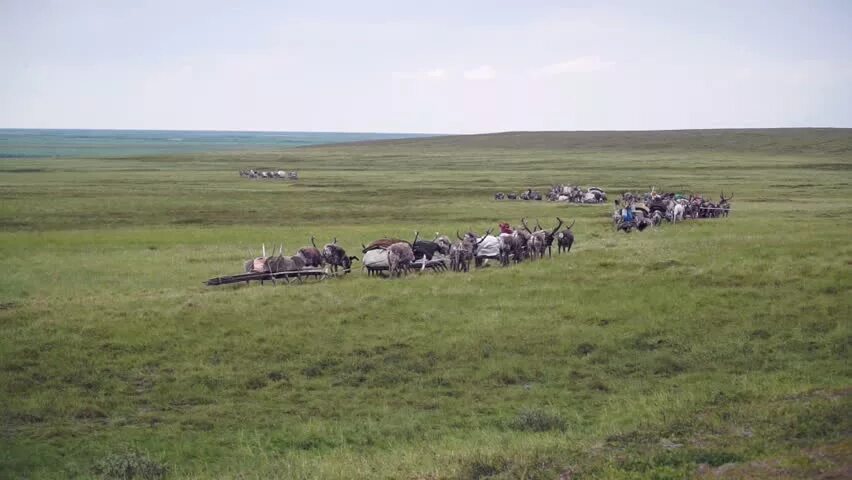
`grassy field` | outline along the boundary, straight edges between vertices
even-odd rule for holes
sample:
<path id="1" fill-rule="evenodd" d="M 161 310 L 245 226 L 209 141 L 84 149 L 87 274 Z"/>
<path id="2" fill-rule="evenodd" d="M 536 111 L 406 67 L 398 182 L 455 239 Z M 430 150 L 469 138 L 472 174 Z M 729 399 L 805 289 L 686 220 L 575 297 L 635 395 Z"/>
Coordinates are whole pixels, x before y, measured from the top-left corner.
<path id="1" fill-rule="evenodd" d="M 443 478 L 842 478 L 852 474 L 852 310 L 852 130 L 771 130 L 625 133 L 529 133 L 380 142 L 282 151 L 116 159 L 0 159 L 0 478 L 115 478 L 132 466 L 141 478 Z M 236 271 L 264 242 L 295 250 L 315 235 L 323 243 L 335 236 L 353 254 L 373 238 L 484 228 L 524 216 L 552 225 L 557 217 L 577 221 L 575 250 L 551 260 L 461 274 L 416 274 L 400 280 L 374 279 L 357 271 L 344 279 L 295 286 L 203 287 L 203 279 Z M 612 194 L 648 189 L 735 195 L 731 218 L 687 223 L 629 235 L 611 231 L 611 207 L 492 201 L 493 192 L 545 187 L 558 182 L 601 186 Z M 298 183 L 253 181 L 239 178 L 238 168 L 280 167 L 301 172 Z"/>

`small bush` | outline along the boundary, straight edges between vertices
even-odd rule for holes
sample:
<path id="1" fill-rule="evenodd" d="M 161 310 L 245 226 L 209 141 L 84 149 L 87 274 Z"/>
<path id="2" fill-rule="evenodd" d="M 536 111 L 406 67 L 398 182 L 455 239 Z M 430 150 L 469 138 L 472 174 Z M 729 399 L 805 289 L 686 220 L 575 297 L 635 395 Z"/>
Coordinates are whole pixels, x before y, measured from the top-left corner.
<path id="1" fill-rule="evenodd" d="M 528 452 L 530 453 L 508 455 L 502 454 L 479 454 L 463 459 L 456 477 L 460 480 L 505 480 L 521 478 L 532 480 L 549 480 L 558 477 L 560 471 L 567 472 L 572 471 L 560 462 L 556 461 L 552 455 L 544 452 Z"/>
<path id="2" fill-rule="evenodd" d="M 540 409 L 525 409 L 520 411 L 516 417 L 510 424 L 510 428 L 520 431 L 526 431 L 541 432 L 559 430 L 565 430 L 567 423 L 562 417 L 554 413 L 550 413 Z"/>
<path id="3" fill-rule="evenodd" d="M 457 478 L 467 480 L 478 480 L 493 477 L 507 470 L 509 466 L 509 462 L 504 458 L 497 456 L 489 456 L 479 455 L 475 457 L 467 459 L 463 461 Z"/>
<path id="4" fill-rule="evenodd" d="M 584 342 L 577 346 L 576 351 L 577 355 L 584 356 L 588 355 L 595 351 L 596 348 L 594 344 Z"/>
<path id="5" fill-rule="evenodd" d="M 151 459 L 141 452 L 129 451 L 124 453 L 110 455 L 97 463 L 94 468 L 95 473 L 105 479 L 114 480 L 131 480 L 135 479 L 150 480 L 157 480 L 165 478 L 167 473 L 167 467 Z"/>
<path id="6" fill-rule="evenodd" d="M 254 390 L 260 389 L 266 386 L 267 382 L 265 378 L 261 377 L 253 377 L 248 380 L 245 385 L 247 389 Z"/>

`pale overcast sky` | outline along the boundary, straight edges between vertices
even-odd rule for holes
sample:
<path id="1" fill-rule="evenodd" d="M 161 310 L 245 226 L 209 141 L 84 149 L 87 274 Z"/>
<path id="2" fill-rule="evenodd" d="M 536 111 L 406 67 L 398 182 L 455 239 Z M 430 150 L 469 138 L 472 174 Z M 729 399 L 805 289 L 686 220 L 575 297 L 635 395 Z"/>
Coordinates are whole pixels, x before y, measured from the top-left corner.
<path id="1" fill-rule="evenodd" d="M 512 130 L 569 130 L 816 126 L 852 127 L 852 1 L 537 1 L 533 0 L 337 1 L 0 0 L 0 127 L 471 133 Z"/>

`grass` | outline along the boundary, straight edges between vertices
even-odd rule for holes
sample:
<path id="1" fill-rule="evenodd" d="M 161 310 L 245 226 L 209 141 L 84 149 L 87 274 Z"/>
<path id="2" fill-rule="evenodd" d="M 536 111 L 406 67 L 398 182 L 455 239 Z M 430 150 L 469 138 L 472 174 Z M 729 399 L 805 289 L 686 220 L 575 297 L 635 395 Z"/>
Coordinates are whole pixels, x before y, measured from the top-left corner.
<path id="1" fill-rule="evenodd" d="M 383 142 L 281 151 L 117 159 L 1 160 L 0 169 L 0 478 L 120 477 L 127 470 L 175 478 L 553 478 L 570 471 L 574 478 L 680 478 L 696 476 L 743 478 L 802 478 L 850 467 L 850 308 L 852 136 L 848 130 L 721 131 L 710 137 L 692 132 L 516 135 Z M 322 243 L 334 236 L 351 252 L 378 236 L 477 229 L 525 216 L 550 223 L 577 218 L 575 249 L 548 261 L 460 274 L 424 275 L 389 281 L 354 273 L 348 278 L 298 286 L 205 288 L 203 279 L 238 271 L 250 251 L 281 242 L 291 253 L 315 234 Z M 609 207 L 492 201 L 493 192 L 545 186 L 556 182 L 600 185 L 612 193 L 646 188 L 735 194 L 733 216 L 626 235 L 612 232 Z M 301 171 L 299 183 L 249 181 L 236 176 L 238 168 L 280 166 Z"/>

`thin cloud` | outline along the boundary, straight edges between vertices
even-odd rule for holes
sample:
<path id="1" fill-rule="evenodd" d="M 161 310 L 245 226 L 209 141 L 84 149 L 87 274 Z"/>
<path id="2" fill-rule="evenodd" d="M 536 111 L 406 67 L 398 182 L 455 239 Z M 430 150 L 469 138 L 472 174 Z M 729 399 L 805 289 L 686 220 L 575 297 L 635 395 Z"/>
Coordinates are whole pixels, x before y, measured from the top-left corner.
<path id="1" fill-rule="evenodd" d="M 440 68 L 435 68 L 437 69 L 430 70 L 426 72 L 425 73 L 425 74 L 427 78 L 436 79 L 441 79 L 446 77 L 447 73 L 444 69 Z"/>
<path id="2" fill-rule="evenodd" d="M 448 76 L 448 72 L 442 68 L 436 68 L 428 70 L 407 72 L 403 71 L 392 72 L 392 78 L 396 80 L 440 80 L 444 79 Z"/>
<path id="3" fill-rule="evenodd" d="M 490 80 L 496 78 L 496 70 L 489 65 L 482 65 L 482 66 L 469 70 L 465 71 L 463 75 L 465 79 L 470 80 Z"/>
<path id="4" fill-rule="evenodd" d="M 591 73 L 607 69 L 613 66 L 614 62 L 603 61 L 599 56 L 584 56 L 563 62 L 551 64 L 537 69 L 532 72 L 535 77 L 547 77 L 571 73 Z"/>

